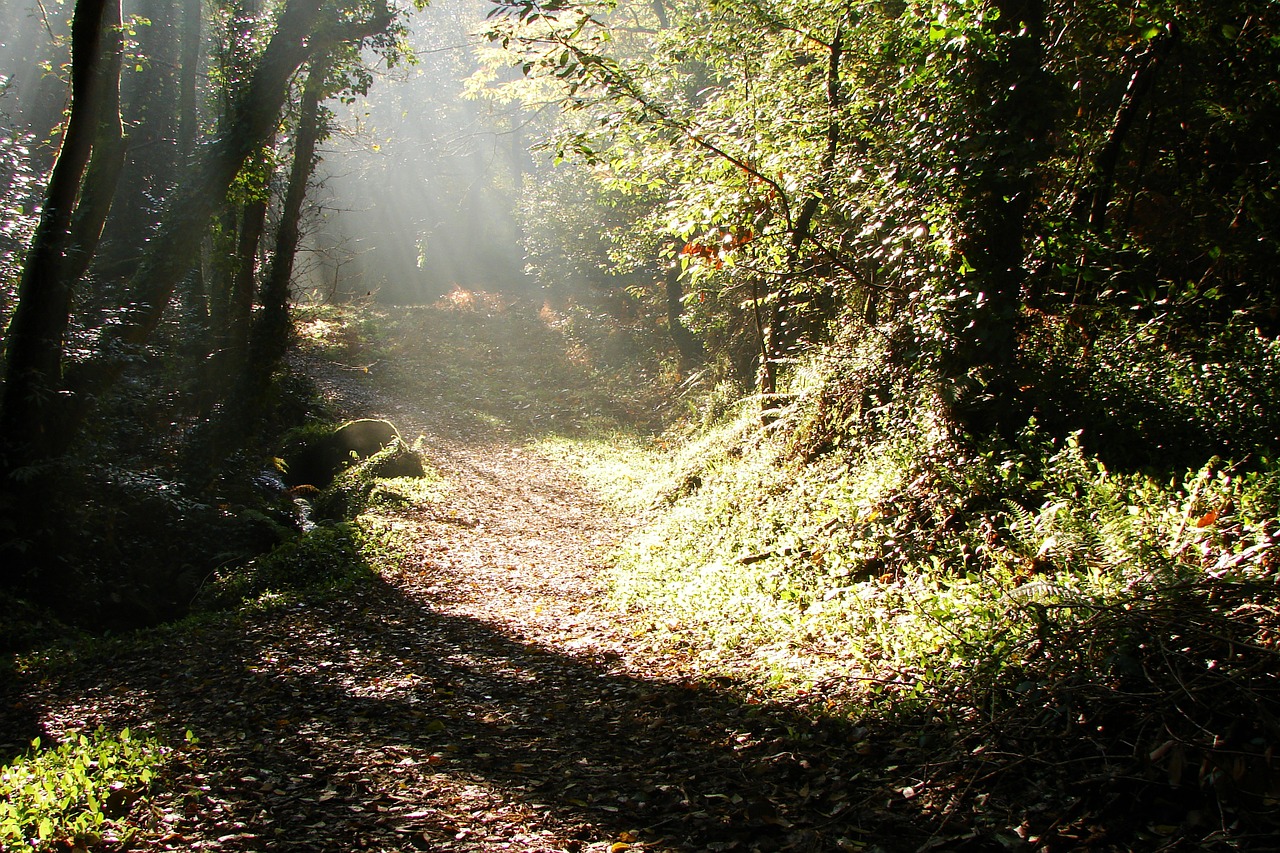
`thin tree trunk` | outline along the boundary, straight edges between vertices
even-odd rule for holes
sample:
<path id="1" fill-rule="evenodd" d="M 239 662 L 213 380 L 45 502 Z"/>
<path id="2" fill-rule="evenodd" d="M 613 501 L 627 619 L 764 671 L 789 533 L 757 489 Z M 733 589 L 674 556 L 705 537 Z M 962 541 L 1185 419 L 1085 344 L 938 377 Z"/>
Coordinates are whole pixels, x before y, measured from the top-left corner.
<path id="1" fill-rule="evenodd" d="M 226 355 L 224 376 L 237 377 L 246 369 L 254 300 L 258 249 L 266 224 L 267 202 L 264 197 L 246 204 L 241 213 L 235 258 L 236 264 L 232 279 L 227 320 Z"/>
<path id="2" fill-rule="evenodd" d="M 684 323 L 685 310 L 679 263 L 673 261 L 665 272 L 665 291 L 669 332 L 676 346 L 679 360 L 678 367 L 682 374 L 700 364 L 706 357 L 702 344 Z"/>
<path id="3" fill-rule="evenodd" d="M 179 90 L 179 130 L 178 140 L 179 154 L 183 163 L 190 160 L 197 134 L 198 116 L 196 94 L 201 42 L 202 18 L 202 0 L 183 0 L 182 13 L 182 39 Z"/>
<path id="4" fill-rule="evenodd" d="M 261 310 L 251 330 L 248 389 L 250 405 L 256 410 L 258 400 L 264 395 L 272 374 L 287 350 L 290 330 L 289 308 L 293 267 L 301 235 L 300 220 L 307 187 L 316 165 L 316 148 L 321 132 L 320 104 L 326 94 L 325 81 L 331 66 L 331 56 L 323 55 L 313 60 L 303 91 L 290 175 L 282 208 L 275 249 L 261 288 Z"/>
<path id="5" fill-rule="evenodd" d="M 208 478 L 222 459 L 241 447 L 252 434 L 266 403 L 274 371 L 287 351 L 291 329 L 289 307 L 293 266 L 301 234 L 299 224 L 307 187 L 316 163 L 316 146 L 321 134 L 320 104 L 326 93 L 325 84 L 332 58 L 326 53 L 314 59 L 303 90 L 290 173 L 273 254 L 264 277 L 260 295 L 261 308 L 249 329 L 246 358 L 239 364 L 234 387 L 205 433 L 197 437 L 190 450 L 184 478 L 198 483 Z M 250 238 L 240 247 L 247 250 L 255 223 L 247 223 L 241 236 Z"/>
<path id="6" fill-rule="evenodd" d="M 1073 216 L 1087 222 L 1089 229 L 1099 235 L 1105 226 L 1106 212 L 1113 194 L 1115 173 L 1124 144 L 1147 95 L 1151 89 L 1165 58 L 1178 38 L 1178 31 L 1171 27 L 1168 31 L 1155 37 L 1140 58 L 1118 106 L 1106 141 L 1098 153 L 1089 179 L 1077 194 L 1073 206 Z"/>
<path id="7" fill-rule="evenodd" d="M 198 114 L 196 97 L 201 51 L 202 0 L 181 0 L 181 15 L 177 136 L 179 165 L 184 168 L 190 163 L 198 131 Z M 204 375 L 213 346 L 213 338 L 211 296 L 204 266 L 198 253 L 191 258 L 189 271 L 182 281 L 183 314 L 191 324 L 184 336 L 186 365 L 193 379 L 192 395 L 195 400 L 194 411 L 198 413 L 202 408 L 201 398 L 205 396 Z"/>

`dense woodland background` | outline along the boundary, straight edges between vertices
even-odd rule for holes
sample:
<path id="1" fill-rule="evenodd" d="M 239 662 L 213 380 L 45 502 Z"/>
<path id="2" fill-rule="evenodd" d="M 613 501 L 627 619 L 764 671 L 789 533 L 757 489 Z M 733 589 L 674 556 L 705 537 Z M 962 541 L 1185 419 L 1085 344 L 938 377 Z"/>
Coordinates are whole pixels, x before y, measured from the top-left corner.
<path id="1" fill-rule="evenodd" d="M 82 0 L 6 10 L 0 88 L 0 318 L 5 325 L 0 423 L 0 592 L 7 645 L 29 646 L 55 625 L 121 629 L 183 617 L 212 573 L 233 571 L 302 534 L 270 473 L 287 431 L 326 416 L 289 355 L 298 314 L 344 304 L 376 327 L 377 307 L 484 289 L 543 304 L 573 330 L 607 391 L 659 404 L 619 406 L 667 471 L 641 489 L 657 515 L 618 557 L 616 593 L 723 649 L 826 649 L 823 674 L 779 662 L 779 680 L 857 675 L 865 708 L 971 721 L 1033 706 L 1019 726 L 1117 728 L 1135 753 L 1233 811 L 1238 826 L 1273 820 L 1279 783 L 1270 753 L 1280 739 L 1276 591 L 1280 505 L 1280 4 L 1255 0 L 939 0 L 675 0 L 442 2 L 424 12 L 378 0 Z"/>

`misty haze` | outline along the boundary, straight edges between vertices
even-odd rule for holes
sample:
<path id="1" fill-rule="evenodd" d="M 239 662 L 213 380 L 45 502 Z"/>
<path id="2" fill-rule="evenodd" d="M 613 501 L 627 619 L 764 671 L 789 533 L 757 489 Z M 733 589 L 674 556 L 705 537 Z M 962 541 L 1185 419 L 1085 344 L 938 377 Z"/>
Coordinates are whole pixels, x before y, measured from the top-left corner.
<path id="1" fill-rule="evenodd" d="M 410 42 L 419 64 L 393 70 L 376 80 L 370 97 L 336 109 L 345 132 L 331 140 L 323 156 L 316 201 L 318 219 L 307 245 L 314 255 L 305 268 L 307 283 L 328 295 L 344 296 L 375 292 L 380 302 L 426 302 L 459 286 L 467 289 L 527 291 L 521 234 L 515 212 L 531 161 L 522 127 L 528 119 L 516 104 L 503 111 L 485 99 L 464 97 L 466 82 L 478 69 L 475 50 L 486 42 L 476 34 L 491 3 L 466 0 L 444 0 L 412 15 Z"/>

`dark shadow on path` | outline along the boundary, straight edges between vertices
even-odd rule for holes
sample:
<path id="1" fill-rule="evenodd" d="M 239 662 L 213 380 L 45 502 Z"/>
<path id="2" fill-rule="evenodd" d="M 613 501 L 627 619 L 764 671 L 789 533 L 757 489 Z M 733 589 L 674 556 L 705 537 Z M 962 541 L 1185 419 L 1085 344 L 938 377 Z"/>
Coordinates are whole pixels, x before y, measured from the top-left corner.
<path id="1" fill-rule="evenodd" d="M 248 616 L 243 628 L 202 629 L 174 639 L 159 655 L 114 660 L 93 678 L 82 677 L 56 691 L 83 708 L 82 718 L 61 724 L 147 727 L 178 743 L 187 728 L 199 736 L 203 759 L 182 771 L 156 805 L 178 816 L 146 833 L 216 850 L 350 850 L 471 849 L 576 850 L 593 843 L 632 838 L 668 850 L 837 850 L 872 841 L 883 850 L 915 850 L 928 836 L 904 800 L 887 806 L 879 789 L 860 778 L 868 766 L 860 731 L 833 721 L 815 721 L 781 707 L 749 703 L 728 693 L 611 672 L 609 661 L 583 660 L 514 641 L 482 622 L 440 614 L 378 579 L 344 597 Z M 173 846 L 153 839 L 151 850 Z"/>

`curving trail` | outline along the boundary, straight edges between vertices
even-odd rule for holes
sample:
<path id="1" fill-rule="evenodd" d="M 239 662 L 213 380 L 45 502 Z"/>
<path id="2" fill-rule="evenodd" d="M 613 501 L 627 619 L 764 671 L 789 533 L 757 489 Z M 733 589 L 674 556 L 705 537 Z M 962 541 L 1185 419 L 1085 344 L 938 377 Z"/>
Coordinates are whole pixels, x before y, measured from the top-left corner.
<path id="1" fill-rule="evenodd" d="M 397 572 L 350 594 L 249 613 L 239 622 L 215 622 L 72 673 L 54 683 L 23 683 L 15 694 L 49 736 L 97 725 L 145 727 L 174 743 L 190 728 L 201 741 L 175 768 L 165 792 L 132 806 L 142 829 L 130 850 L 472 850 L 566 851 L 675 850 L 916 850 L 927 839 L 903 800 L 870 781 L 875 774 L 862 732 L 696 680 L 683 660 L 651 648 L 605 598 L 600 576 L 609 550 L 626 535 L 629 523 L 598 504 L 562 465 L 529 449 L 507 428 L 459 417 L 457 407 L 424 404 L 448 395 L 432 382 L 451 382 L 405 357 L 384 377 L 313 358 L 305 365 L 327 395 L 351 415 L 390 417 L 407 436 L 423 435 L 431 461 L 449 482 L 446 500 L 393 518 L 414 544 Z"/>

